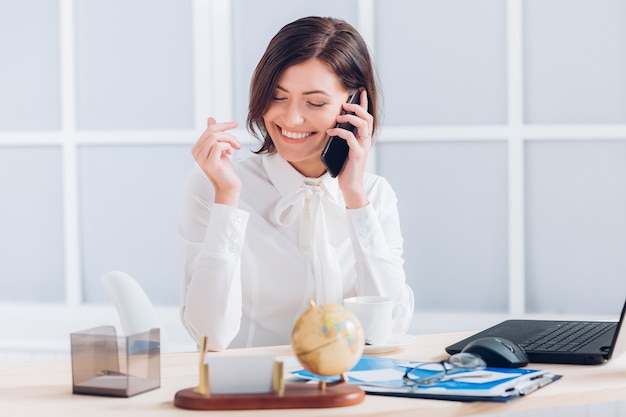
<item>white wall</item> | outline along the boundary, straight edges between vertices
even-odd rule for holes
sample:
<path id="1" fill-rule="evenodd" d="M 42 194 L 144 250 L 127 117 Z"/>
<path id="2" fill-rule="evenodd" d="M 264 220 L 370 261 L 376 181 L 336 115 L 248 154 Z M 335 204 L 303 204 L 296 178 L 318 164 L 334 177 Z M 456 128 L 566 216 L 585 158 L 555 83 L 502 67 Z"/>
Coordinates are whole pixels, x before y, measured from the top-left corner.
<path id="1" fill-rule="evenodd" d="M 414 332 L 475 327 L 507 315 L 538 314 L 588 314 L 612 317 L 617 315 L 626 294 L 626 35 L 626 0 L 319 0 L 311 3 L 282 0 L 141 0 L 96 2 L 84 0 L 0 0 L 0 302 L 1 360 L 34 345 L 66 353 L 70 331 L 117 320 L 98 280 L 103 273 L 116 268 L 134 275 L 163 314 L 181 346 L 190 342 L 178 326 L 179 272 L 176 225 L 181 185 L 193 163 L 188 150 L 202 130 L 207 116 L 244 121 L 250 75 L 271 36 L 285 23 L 310 13 L 344 18 L 359 28 L 373 50 L 383 87 L 386 114 L 371 168 L 388 178 L 398 193 L 405 240 L 406 270 L 418 304 Z M 241 129 L 238 135 L 252 147 L 252 139 Z"/>

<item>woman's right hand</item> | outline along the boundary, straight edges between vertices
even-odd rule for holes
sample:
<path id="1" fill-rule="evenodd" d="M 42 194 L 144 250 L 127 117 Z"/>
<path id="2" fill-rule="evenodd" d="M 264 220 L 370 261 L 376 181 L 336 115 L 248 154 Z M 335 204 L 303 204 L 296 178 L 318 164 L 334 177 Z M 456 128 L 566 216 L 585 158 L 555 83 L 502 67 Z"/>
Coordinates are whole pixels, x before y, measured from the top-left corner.
<path id="1" fill-rule="evenodd" d="M 225 204 L 230 206 L 237 207 L 241 190 L 241 180 L 235 172 L 230 159 L 234 149 L 241 150 L 241 146 L 236 137 L 226 132 L 237 127 L 237 122 L 231 122 L 217 123 L 215 119 L 210 117 L 207 122 L 207 128 L 196 142 L 192 148 L 192 154 L 194 159 L 214 186 L 215 192 L 215 203 Z"/>

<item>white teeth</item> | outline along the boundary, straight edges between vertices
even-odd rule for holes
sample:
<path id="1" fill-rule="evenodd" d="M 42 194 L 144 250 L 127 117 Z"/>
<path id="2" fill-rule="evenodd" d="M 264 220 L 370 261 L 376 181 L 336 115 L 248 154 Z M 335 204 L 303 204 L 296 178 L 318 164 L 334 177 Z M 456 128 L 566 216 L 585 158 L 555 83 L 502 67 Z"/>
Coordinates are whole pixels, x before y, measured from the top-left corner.
<path id="1" fill-rule="evenodd" d="M 281 128 L 281 134 L 289 138 L 296 139 L 302 139 L 307 137 L 311 135 L 313 133 L 309 132 L 303 133 L 291 132 Z"/>

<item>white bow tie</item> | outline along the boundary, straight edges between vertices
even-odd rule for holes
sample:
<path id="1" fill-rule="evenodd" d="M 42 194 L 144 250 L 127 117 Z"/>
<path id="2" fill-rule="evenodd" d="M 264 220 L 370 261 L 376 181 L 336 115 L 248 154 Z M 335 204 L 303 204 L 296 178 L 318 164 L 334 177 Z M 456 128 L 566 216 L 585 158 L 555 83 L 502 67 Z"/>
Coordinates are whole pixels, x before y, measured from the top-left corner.
<path id="1" fill-rule="evenodd" d="M 300 249 L 304 251 L 311 263 L 315 282 L 316 302 L 320 304 L 329 303 L 341 304 L 343 299 L 341 266 L 327 236 L 326 211 L 343 210 L 329 193 L 323 183 L 317 184 L 305 181 L 298 188 L 287 193 L 280 198 L 271 214 L 271 219 L 276 225 L 285 226 L 293 224 L 299 215 L 301 215 L 300 236 L 312 236 L 312 253 L 305 250 L 309 243 L 300 241 Z M 306 229 L 308 233 L 301 233 Z"/>
<path id="2" fill-rule="evenodd" d="M 310 198 L 310 206 L 318 206 L 322 198 L 329 201 L 333 201 L 323 185 L 314 184 L 304 181 L 299 187 L 287 193 L 280 198 L 271 214 L 271 220 L 276 224 L 282 226 L 287 226 L 292 224 L 296 219 L 299 214 L 303 212 L 306 200 Z"/>

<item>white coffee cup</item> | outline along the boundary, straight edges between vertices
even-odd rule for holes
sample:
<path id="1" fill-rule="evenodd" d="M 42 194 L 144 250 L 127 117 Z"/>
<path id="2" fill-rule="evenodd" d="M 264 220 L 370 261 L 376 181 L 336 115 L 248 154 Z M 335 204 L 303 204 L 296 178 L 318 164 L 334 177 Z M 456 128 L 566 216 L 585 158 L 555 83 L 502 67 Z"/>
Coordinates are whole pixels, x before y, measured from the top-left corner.
<path id="1" fill-rule="evenodd" d="M 399 310 L 404 310 L 404 306 L 396 302 L 389 298 L 380 296 L 357 296 L 348 298 L 344 300 L 344 307 L 355 315 L 363 327 L 366 341 L 373 345 L 383 345 L 387 343 L 391 340 L 392 334 L 397 332 L 398 323 Z"/>

